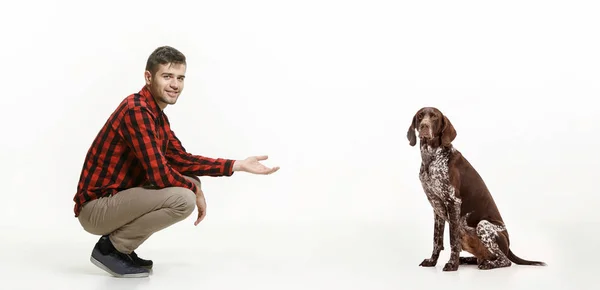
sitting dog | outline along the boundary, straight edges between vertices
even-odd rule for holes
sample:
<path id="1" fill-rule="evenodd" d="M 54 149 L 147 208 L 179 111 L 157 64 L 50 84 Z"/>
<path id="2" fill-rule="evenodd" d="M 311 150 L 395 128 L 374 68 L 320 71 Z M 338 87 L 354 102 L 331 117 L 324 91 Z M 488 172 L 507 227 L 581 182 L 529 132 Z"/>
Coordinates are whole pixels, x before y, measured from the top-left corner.
<path id="1" fill-rule="evenodd" d="M 424 107 L 415 114 L 407 133 L 410 146 L 414 146 L 417 142 L 416 129 L 419 134 L 420 151 L 422 160 L 420 170 L 419 177 L 426 196 L 433 208 L 434 216 L 433 249 L 431 257 L 423 261 L 419 266 L 432 267 L 436 265 L 443 246 L 445 222 L 449 223 L 449 230 L 451 253 L 449 260 L 444 267 L 442 271 L 456 271 L 460 264 L 478 265 L 478 269 L 491 269 L 511 266 L 511 262 L 521 265 L 536 265 L 545 266 L 545 262 L 535 261 L 529 261 L 519 258 L 510 250 L 509 236 L 505 225 L 497 207 L 487 187 L 479 174 L 457 149 L 453 147 L 452 142 L 457 134 L 455 129 L 447 117 L 438 108 Z M 472 253 L 473 257 L 459 257 L 462 250 Z"/>

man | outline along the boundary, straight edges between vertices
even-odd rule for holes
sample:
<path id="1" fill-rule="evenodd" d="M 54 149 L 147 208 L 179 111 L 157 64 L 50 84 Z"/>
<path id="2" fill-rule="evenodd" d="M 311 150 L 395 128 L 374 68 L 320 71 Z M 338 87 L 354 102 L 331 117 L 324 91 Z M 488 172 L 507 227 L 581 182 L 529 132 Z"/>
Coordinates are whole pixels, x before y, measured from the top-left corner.
<path id="1" fill-rule="evenodd" d="M 148 58 L 144 75 L 146 84 L 139 93 L 126 97 L 109 118 L 93 142 L 86 156 L 74 200 L 74 212 L 83 228 L 91 234 L 102 235 L 92 251 L 91 262 L 102 269 L 117 277 L 147 277 L 153 264 L 152 260 L 144 260 L 137 256 L 135 250 L 154 233 L 185 219 L 193 212 L 195 203 L 199 213 L 194 224 L 198 225 L 206 216 L 206 203 L 198 176 L 230 176 L 238 170 L 256 174 L 270 174 L 276 172 L 280 167 L 267 168 L 258 161 L 267 160 L 267 156 L 255 156 L 240 160 L 218 158 L 214 159 L 188 153 L 170 127 L 169 121 L 163 110 L 168 105 L 174 105 L 183 89 L 186 69 L 186 58 L 180 51 L 168 46 L 156 48 Z"/>

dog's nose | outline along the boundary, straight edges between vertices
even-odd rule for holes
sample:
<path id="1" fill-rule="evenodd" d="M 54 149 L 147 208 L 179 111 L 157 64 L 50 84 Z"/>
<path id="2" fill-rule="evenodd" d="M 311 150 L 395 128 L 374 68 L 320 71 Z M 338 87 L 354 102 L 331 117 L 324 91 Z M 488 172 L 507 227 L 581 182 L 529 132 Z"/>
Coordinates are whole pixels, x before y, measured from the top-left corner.
<path id="1" fill-rule="evenodd" d="M 421 123 L 420 125 L 420 129 L 422 130 L 424 129 L 428 129 L 429 127 L 429 125 L 425 123 Z"/>

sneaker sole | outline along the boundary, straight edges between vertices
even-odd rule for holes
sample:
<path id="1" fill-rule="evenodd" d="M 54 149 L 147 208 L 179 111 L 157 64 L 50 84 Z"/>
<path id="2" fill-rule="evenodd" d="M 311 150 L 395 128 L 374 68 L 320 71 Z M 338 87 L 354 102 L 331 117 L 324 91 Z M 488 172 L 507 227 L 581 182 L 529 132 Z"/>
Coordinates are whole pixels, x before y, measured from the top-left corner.
<path id="1" fill-rule="evenodd" d="M 104 265 L 93 257 L 90 257 L 90 259 L 91 263 L 103 270 L 116 277 L 121 278 L 144 278 L 149 276 L 149 272 L 144 273 L 124 274 L 118 274 L 114 272 L 109 269 Z"/>

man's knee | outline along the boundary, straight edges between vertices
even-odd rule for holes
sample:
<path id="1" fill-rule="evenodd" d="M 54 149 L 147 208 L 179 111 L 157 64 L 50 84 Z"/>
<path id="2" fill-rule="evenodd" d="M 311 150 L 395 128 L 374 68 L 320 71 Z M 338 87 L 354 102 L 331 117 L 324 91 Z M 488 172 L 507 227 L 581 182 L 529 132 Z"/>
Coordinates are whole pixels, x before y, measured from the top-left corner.
<path id="1" fill-rule="evenodd" d="M 93 235 L 103 235 L 108 234 L 107 230 L 101 225 L 97 225 L 91 222 L 89 217 L 86 213 L 86 215 L 81 214 L 78 216 L 78 220 L 83 229 L 87 232 Z"/>
<path id="2" fill-rule="evenodd" d="M 189 216 L 194 210 L 196 205 L 196 194 L 192 191 L 186 188 L 181 187 L 173 188 L 172 201 L 169 206 L 172 208 L 180 215 L 184 218 Z"/>

